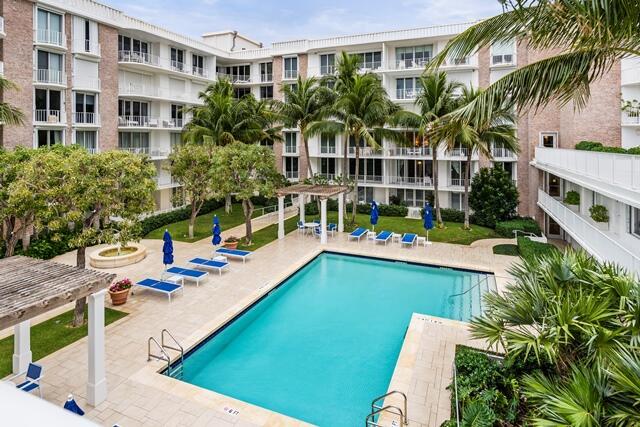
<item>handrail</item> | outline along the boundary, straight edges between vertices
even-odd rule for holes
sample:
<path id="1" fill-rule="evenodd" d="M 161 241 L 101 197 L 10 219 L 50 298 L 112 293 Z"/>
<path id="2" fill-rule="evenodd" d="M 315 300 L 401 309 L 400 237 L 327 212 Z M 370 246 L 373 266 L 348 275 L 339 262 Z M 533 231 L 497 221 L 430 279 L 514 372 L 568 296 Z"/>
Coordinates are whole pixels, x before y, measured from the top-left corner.
<path id="1" fill-rule="evenodd" d="M 383 425 L 379 424 L 372 418 L 383 412 L 389 412 L 395 415 L 399 415 L 401 424 L 406 425 L 408 424 L 406 416 L 406 412 L 403 412 L 402 409 L 392 405 L 388 405 L 381 408 L 375 410 L 368 414 L 365 420 L 365 427 L 383 427 Z M 397 412 L 393 412 L 392 409 L 399 411 Z"/>
<path id="2" fill-rule="evenodd" d="M 166 348 L 176 351 L 180 352 L 180 363 L 182 364 L 184 361 L 184 350 L 182 346 L 180 344 L 166 328 L 161 331 L 161 345 L 163 349 Z M 165 332 L 167 336 L 168 335 L 177 347 L 173 347 L 165 344 Z"/>
<path id="3" fill-rule="evenodd" d="M 382 399 L 384 399 L 389 396 L 395 394 L 399 394 L 403 399 L 403 403 L 404 411 L 400 411 L 402 416 L 404 414 L 401 420 L 405 425 L 408 424 L 407 415 L 407 397 L 405 393 L 397 390 L 392 390 L 383 395 L 378 397 L 373 400 L 371 405 L 372 409 L 371 415 L 372 415 L 384 407 L 375 404 Z M 391 405 L 387 405 L 386 407 L 392 407 L 397 409 L 396 407 Z"/>
<path id="4" fill-rule="evenodd" d="M 488 281 L 489 276 L 491 275 L 486 275 L 480 280 L 479 280 L 472 286 L 468 289 L 463 292 L 456 294 L 450 295 L 448 298 L 450 299 L 467 294 L 467 293 L 476 288 L 482 283 Z"/>
<path id="5" fill-rule="evenodd" d="M 149 337 L 148 342 L 148 361 L 151 361 L 153 359 L 159 360 L 166 361 L 167 365 L 167 370 L 171 369 L 170 368 L 170 358 L 164 349 L 157 341 L 154 337 Z M 155 344 L 160 351 L 162 355 L 151 354 L 151 342 L 155 343 Z"/>

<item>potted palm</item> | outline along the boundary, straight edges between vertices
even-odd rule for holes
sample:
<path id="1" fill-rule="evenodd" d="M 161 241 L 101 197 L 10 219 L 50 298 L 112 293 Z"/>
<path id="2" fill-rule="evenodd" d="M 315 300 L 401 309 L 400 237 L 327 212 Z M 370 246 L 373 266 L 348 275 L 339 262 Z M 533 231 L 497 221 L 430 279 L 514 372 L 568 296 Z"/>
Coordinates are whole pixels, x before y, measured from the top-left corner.
<path id="1" fill-rule="evenodd" d="M 593 220 L 596 227 L 601 230 L 606 231 L 608 230 L 608 226 L 609 218 L 608 211 L 606 207 L 602 205 L 593 205 L 589 210 L 592 221 Z"/>
<path id="2" fill-rule="evenodd" d="M 580 208 L 580 194 L 576 191 L 568 191 L 565 196 L 564 202 L 567 207 L 574 212 L 578 213 Z"/>
<path id="3" fill-rule="evenodd" d="M 233 236 L 229 236 L 224 240 L 224 244 L 222 245 L 226 248 L 231 249 L 236 249 L 238 245 L 239 241 L 239 239 Z"/>
<path id="4" fill-rule="evenodd" d="M 132 282 L 127 278 L 114 282 L 109 288 L 108 291 L 111 298 L 112 304 L 115 306 L 125 304 L 128 298 L 129 292 L 132 286 Z"/>

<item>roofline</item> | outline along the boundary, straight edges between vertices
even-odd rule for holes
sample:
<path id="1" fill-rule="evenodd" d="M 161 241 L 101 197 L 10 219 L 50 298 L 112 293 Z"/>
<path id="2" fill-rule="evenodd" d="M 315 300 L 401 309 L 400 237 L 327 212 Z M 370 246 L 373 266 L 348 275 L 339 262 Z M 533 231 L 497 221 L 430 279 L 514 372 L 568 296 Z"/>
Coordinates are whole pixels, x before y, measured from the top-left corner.
<path id="1" fill-rule="evenodd" d="M 257 41 L 254 39 L 248 37 L 237 31 L 233 30 L 224 30 L 222 31 L 217 31 L 204 33 L 201 37 L 215 36 L 222 35 L 231 34 L 243 39 L 251 43 L 262 46 L 264 44 L 261 42 Z"/>

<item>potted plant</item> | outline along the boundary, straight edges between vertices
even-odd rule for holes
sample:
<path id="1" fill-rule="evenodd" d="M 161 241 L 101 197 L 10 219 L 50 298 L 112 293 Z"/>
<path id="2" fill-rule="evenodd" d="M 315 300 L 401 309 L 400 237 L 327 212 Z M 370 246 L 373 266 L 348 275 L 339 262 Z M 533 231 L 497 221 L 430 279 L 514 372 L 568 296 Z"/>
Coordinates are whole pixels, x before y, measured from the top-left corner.
<path id="1" fill-rule="evenodd" d="M 580 204 L 580 194 L 576 191 L 568 191 L 565 197 L 564 202 L 568 207 L 571 210 L 577 213 L 579 212 Z"/>
<path id="2" fill-rule="evenodd" d="M 595 223 L 596 227 L 602 230 L 608 230 L 608 224 L 609 218 L 608 211 L 606 207 L 602 205 L 593 205 L 589 210 L 591 218 Z"/>
<path id="3" fill-rule="evenodd" d="M 233 236 L 229 236 L 224 240 L 224 244 L 222 245 L 226 248 L 231 249 L 236 249 L 238 245 L 239 241 L 239 239 Z"/>
<path id="4" fill-rule="evenodd" d="M 124 304 L 127 301 L 129 292 L 132 286 L 132 282 L 127 278 L 114 282 L 109 288 L 108 291 L 111 298 L 112 304 L 115 306 Z"/>

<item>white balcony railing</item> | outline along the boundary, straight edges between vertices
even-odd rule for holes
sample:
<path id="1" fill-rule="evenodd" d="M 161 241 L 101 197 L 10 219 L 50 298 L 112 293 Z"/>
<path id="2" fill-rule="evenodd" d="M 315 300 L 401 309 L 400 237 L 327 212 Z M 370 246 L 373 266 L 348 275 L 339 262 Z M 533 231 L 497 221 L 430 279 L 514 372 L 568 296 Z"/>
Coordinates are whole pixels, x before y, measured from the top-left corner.
<path id="1" fill-rule="evenodd" d="M 261 82 L 266 83 L 274 82 L 273 81 L 273 74 L 261 74 Z"/>
<path id="2" fill-rule="evenodd" d="M 91 112 L 75 112 L 73 115 L 73 124 L 80 124 L 95 125 L 99 124 L 99 114 Z"/>
<path id="3" fill-rule="evenodd" d="M 420 59 L 400 59 L 395 61 L 390 64 L 390 68 L 397 70 L 410 69 L 421 69 L 426 67 L 430 60 L 430 58 L 422 58 Z"/>
<path id="4" fill-rule="evenodd" d="M 192 66 L 192 75 L 197 76 L 203 77 L 205 78 L 209 78 L 209 73 L 208 69 L 200 67 Z"/>
<path id="5" fill-rule="evenodd" d="M 463 147 L 455 147 L 445 151 L 446 155 L 450 157 L 466 157 L 468 153 L 468 152 L 467 148 Z"/>
<path id="6" fill-rule="evenodd" d="M 620 195 L 625 190 L 638 197 L 637 193 L 640 192 L 640 156 L 633 155 L 584 151 L 578 150 L 537 147 L 535 153 L 535 164 L 561 176 L 568 173 L 575 177 L 574 181 L 583 185 L 594 187 L 600 192 L 608 193 L 613 199 L 619 199 Z"/>
<path id="7" fill-rule="evenodd" d="M 466 66 L 471 65 L 471 61 L 469 57 L 465 57 L 463 58 L 448 58 L 444 61 L 443 66 L 448 67 Z"/>
<path id="8" fill-rule="evenodd" d="M 63 85 L 65 80 L 63 70 L 45 69 L 35 69 L 34 72 L 34 82 L 44 84 L 50 84 Z"/>
<path id="9" fill-rule="evenodd" d="M 299 174 L 298 171 L 286 171 L 285 173 L 285 177 L 288 179 L 297 179 L 299 178 Z"/>
<path id="10" fill-rule="evenodd" d="M 118 52 L 118 62 L 128 63 L 145 64 L 147 65 L 160 66 L 160 58 L 158 55 L 154 55 L 147 52 L 142 52 L 127 50 L 122 50 Z"/>
<path id="11" fill-rule="evenodd" d="M 621 114 L 621 121 L 623 125 L 639 125 L 640 123 L 640 111 L 623 111 Z"/>
<path id="12" fill-rule="evenodd" d="M 617 263 L 631 272 L 640 273 L 640 254 L 624 247 L 613 233 L 606 232 L 599 229 L 588 220 L 577 213 L 571 210 L 542 190 L 538 190 L 538 205 L 550 216 L 581 246 L 587 251 L 599 259 Z"/>
<path id="13" fill-rule="evenodd" d="M 160 120 L 157 118 L 146 116 L 136 116 L 131 115 L 127 116 L 118 116 L 118 127 L 132 127 L 134 128 L 139 127 L 160 127 Z"/>
<path id="14" fill-rule="evenodd" d="M 382 68 L 382 62 L 380 61 L 374 61 L 370 62 L 362 62 L 358 64 L 358 67 L 360 71 L 370 71 L 377 70 Z"/>
<path id="15" fill-rule="evenodd" d="M 55 46 L 64 47 L 66 43 L 66 39 L 63 33 L 59 31 L 54 31 L 46 29 L 34 29 L 36 43 L 46 44 Z"/>
<path id="16" fill-rule="evenodd" d="M 396 99 L 414 99 L 421 93 L 421 89 L 397 89 L 396 92 Z"/>
<path id="17" fill-rule="evenodd" d="M 409 156 L 409 157 L 413 156 L 420 157 L 431 156 L 432 152 L 430 147 L 398 147 L 387 150 L 388 155 L 391 157 L 402 157 Z"/>
<path id="18" fill-rule="evenodd" d="M 465 180 L 462 178 L 450 178 L 449 183 L 450 186 L 453 187 L 463 187 L 465 184 Z"/>
<path id="19" fill-rule="evenodd" d="M 95 91 L 100 91 L 101 87 L 101 82 L 99 78 L 95 77 L 77 76 L 73 76 L 73 85 L 74 89 L 90 90 Z"/>
<path id="20" fill-rule="evenodd" d="M 61 114 L 60 110 L 36 109 L 34 112 L 34 121 L 40 123 L 47 123 L 54 124 L 61 123 Z"/>
<path id="21" fill-rule="evenodd" d="M 100 44 L 91 40 L 85 39 L 74 39 L 73 42 L 73 52 L 83 54 L 96 56 L 100 56 L 101 52 Z"/>
<path id="22" fill-rule="evenodd" d="M 433 186 L 432 177 L 411 177 L 393 176 L 389 176 L 386 181 L 390 185 L 412 186 L 419 187 L 429 187 Z"/>
<path id="23" fill-rule="evenodd" d="M 335 65 L 328 65 L 324 66 L 320 66 L 320 75 L 330 75 L 335 74 L 336 70 L 336 69 Z"/>
<path id="24" fill-rule="evenodd" d="M 516 154 L 512 151 L 503 147 L 492 147 L 491 152 L 491 153 L 494 158 L 514 158 Z"/>
<path id="25" fill-rule="evenodd" d="M 150 148 L 148 146 L 134 147 L 126 147 L 118 146 L 118 150 L 125 151 L 135 154 L 147 154 L 147 156 L 150 152 Z"/>
<path id="26" fill-rule="evenodd" d="M 360 147 L 359 153 L 360 157 L 369 157 L 380 156 L 383 154 L 382 150 L 377 150 L 370 147 Z M 348 154 L 351 155 L 355 155 L 356 153 L 356 148 L 355 146 L 352 146 L 348 147 Z"/>
<path id="27" fill-rule="evenodd" d="M 284 73 L 283 78 L 286 79 L 297 79 L 298 75 L 298 70 L 284 70 Z"/>
<path id="28" fill-rule="evenodd" d="M 320 153 L 323 154 L 336 154 L 336 146 L 323 146 L 321 145 L 320 149 Z"/>
<path id="29" fill-rule="evenodd" d="M 334 173 L 318 173 L 317 175 L 327 180 L 327 181 L 331 181 L 335 180 L 336 176 L 336 174 Z"/>
<path id="30" fill-rule="evenodd" d="M 296 154 L 298 153 L 298 149 L 297 145 L 293 146 L 285 144 L 284 147 L 284 153 L 287 154 Z"/>
<path id="31" fill-rule="evenodd" d="M 357 179 L 358 183 L 367 184 L 383 184 L 384 182 L 384 177 L 380 175 L 372 175 L 360 174 Z M 351 178 L 354 178 L 354 175 L 350 175 Z"/>

